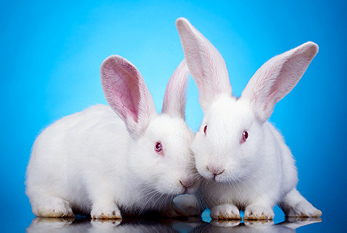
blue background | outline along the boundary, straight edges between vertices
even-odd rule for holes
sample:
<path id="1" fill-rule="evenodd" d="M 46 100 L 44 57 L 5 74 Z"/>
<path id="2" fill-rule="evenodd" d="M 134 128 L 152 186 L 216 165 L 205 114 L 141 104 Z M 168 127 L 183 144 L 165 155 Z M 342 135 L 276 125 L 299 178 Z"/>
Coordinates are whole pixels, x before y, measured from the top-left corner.
<path id="1" fill-rule="evenodd" d="M 177 66 L 184 57 L 175 25 L 177 17 L 185 17 L 215 45 L 226 61 L 234 94 L 239 96 L 250 78 L 261 65 L 272 57 L 308 41 L 315 41 L 320 47 L 320 51 L 309 67 L 303 78 L 290 94 L 278 103 L 270 119 L 283 134 L 296 159 L 300 179 L 298 188 L 305 197 L 323 212 L 323 223 L 305 227 L 313 232 L 341 230 L 347 205 L 346 196 L 346 148 L 346 97 L 347 79 L 346 75 L 347 33 L 346 1 L 321 0 L 317 1 L 300 0 L 288 1 L 181 1 L 42 1 L 1 1 L 0 6 L 0 138 L 0 188 L 0 225 L 17 222 L 8 229 L 24 230 L 31 222 L 34 216 L 25 193 L 25 172 L 33 142 L 41 130 L 58 119 L 97 103 L 106 103 L 100 83 L 99 68 L 102 61 L 109 55 L 118 54 L 132 62 L 141 72 L 152 94 L 158 111 L 160 111 L 167 81 Z M 198 101 L 198 92 L 192 79 L 188 90 L 187 123 L 195 132 L 198 128 L 203 116 Z M 277 221 L 284 217 L 277 207 L 275 211 Z"/>

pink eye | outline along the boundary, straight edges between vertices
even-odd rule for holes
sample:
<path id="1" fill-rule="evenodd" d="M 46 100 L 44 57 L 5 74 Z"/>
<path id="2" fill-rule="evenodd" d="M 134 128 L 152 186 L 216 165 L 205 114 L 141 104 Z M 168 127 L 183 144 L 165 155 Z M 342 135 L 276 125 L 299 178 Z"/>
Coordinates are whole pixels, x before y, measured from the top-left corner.
<path id="1" fill-rule="evenodd" d="M 162 151 L 162 146 L 161 142 L 156 142 L 155 146 L 155 150 L 156 152 L 161 153 Z"/>
<path id="2" fill-rule="evenodd" d="M 248 137 L 248 133 L 245 129 L 242 134 L 242 137 L 240 143 L 241 144 L 245 142 L 246 142 L 246 141 Z"/>
<path id="3" fill-rule="evenodd" d="M 208 125 L 205 125 L 204 128 L 204 133 L 206 136 L 207 126 Z"/>

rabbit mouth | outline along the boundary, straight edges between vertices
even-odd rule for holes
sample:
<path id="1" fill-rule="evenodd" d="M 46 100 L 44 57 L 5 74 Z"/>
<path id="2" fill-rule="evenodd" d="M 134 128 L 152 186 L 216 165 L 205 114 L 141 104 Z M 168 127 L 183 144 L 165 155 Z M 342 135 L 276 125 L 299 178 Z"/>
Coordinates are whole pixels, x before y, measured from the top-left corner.
<path id="1" fill-rule="evenodd" d="M 230 184 L 239 182 L 240 180 L 239 178 L 231 177 L 225 173 L 223 171 L 223 175 L 222 173 L 218 174 L 209 174 L 209 177 L 205 177 L 206 179 L 216 183 L 226 184 Z"/>
<path id="2" fill-rule="evenodd" d="M 210 179 L 215 182 L 218 183 L 224 183 L 225 180 L 223 176 L 219 175 L 212 175 L 212 177 Z"/>
<path id="3" fill-rule="evenodd" d="M 194 186 L 196 187 L 185 188 L 183 193 L 181 194 L 193 194 L 197 191 L 198 185 Z"/>
<path id="4" fill-rule="evenodd" d="M 225 169 L 217 167 L 210 166 L 212 167 L 206 166 L 207 173 L 205 177 L 205 178 L 209 180 L 213 180 L 215 182 L 221 182 L 223 180 L 224 176 Z"/>
<path id="5" fill-rule="evenodd" d="M 192 194 L 196 192 L 199 185 L 198 183 L 200 182 L 196 181 L 184 182 L 180 181 L 180 184 L 182 188 L 182 190 L 181 194 Z"/>

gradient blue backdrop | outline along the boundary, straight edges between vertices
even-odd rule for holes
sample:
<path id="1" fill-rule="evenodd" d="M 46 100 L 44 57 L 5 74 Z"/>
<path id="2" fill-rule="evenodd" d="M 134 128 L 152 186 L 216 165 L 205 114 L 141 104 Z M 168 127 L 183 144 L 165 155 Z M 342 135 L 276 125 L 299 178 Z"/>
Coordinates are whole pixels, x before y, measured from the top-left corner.
<path id="1" fill-rule="evenodd" d="M 173 71 L 184 57 L 175 25 L 176 18 L 184 16 L 209 39 L 220 52 L 226 61 L 234 94 L 239 96 L 249 79 L 262 64 L 272 57 L 308 41 L 315 41 L 320 47 L 320 51 L 309 67 L 303 78 L 290 94 L 278 103 L 270 120 L 281 130 L 296 159 L 300 179 L 298 188 L 306 198 L 323 211 L 323 223 L 306 227 L 313 231 L 330 231 L 343 229 L 340 223 L 344 221 L 343 209 L 347 208 L 346 195 L 346 105 L 346 41 L 347 6 L 346 1 L 323 0 L 317 1 L 300 0 L 288 1 L 181 1 L 44 1 L 35 0 L 31 1 L 1 1 L 0 6 L 0 118 L 1 125 L 0 136 L 0 161 L 0 225 L 16 222 L 9 229 L 24 230 L 30 223 L 34 216 L 25 193 L 24 179 L 26 166 L 29 159 L 32 144 L 41 130 L 58 119 L 97 103 L 106 103 L 99 80 L 99 65 L 108 56 L 116 53 L 131 61 L 141 72 L 152 94 L 158 111 L 160 111 L 166 84 Z M 198 128 L 202 118 L 202 112 L 197 101 L 198 92 L 192 79 L 189 88 L 187 108 L 187 123 L 195 132 Z M 280 221 L 284 214 L 276 207 L 276 216 Z"/>

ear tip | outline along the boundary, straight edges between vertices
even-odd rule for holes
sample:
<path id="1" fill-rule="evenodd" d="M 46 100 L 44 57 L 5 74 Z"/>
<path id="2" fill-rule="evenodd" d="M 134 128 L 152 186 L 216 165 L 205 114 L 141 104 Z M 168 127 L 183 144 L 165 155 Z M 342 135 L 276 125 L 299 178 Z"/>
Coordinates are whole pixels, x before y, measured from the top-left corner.
<path id="1" fill-rule="evenodd" d="M 188 21 L 187 19 L 183 17 L 180 17 L 176 19 L 176 24 L 179 24 L 177 23 Z"/>
<path id="2" fill-rule="evenodd" d="M 105 59 L 102 63 L 100 69 L 101 67 L 101 70 L 109 68 L 109 67 L 114 65 L 115 63 L 119 63 L 119 62 L 124 60 L 124 58 L 118 55 L 111 55 Z"/>
<path id="3" fill-rule="evenodd" d="M 177 28 L 181 27 L 185 25 L 189 24 L 189 22 L 186 18 L 182 17 L 179 18 L 175 20 L 177 21 L 175 23 Z"/>
<path id="4" fill-rule="evenodd" d="M 307 41 L 309 42 L 304 43 L 311 47 L 313 47 L 317 49 L 318 51 L 319 46 L 315 43 L 311 41 Z"/>
<path id="5" fill-rule="evenodd" d="M 319 50 L 319 46 L 315 43 L 311 41 L 309 41 L 304 44 L 303 45 L 306 49 L 307 50 L 311 53 L 313 57 L 317 54 Z"/>

